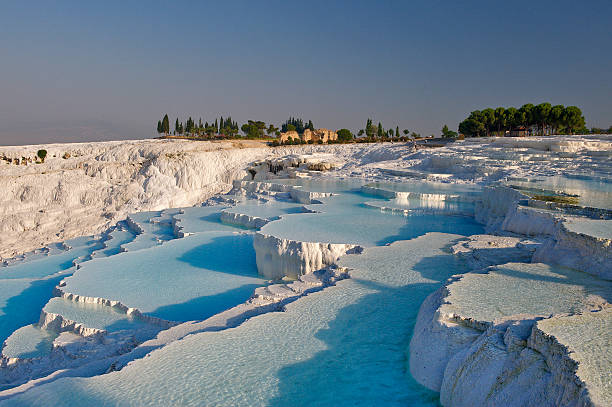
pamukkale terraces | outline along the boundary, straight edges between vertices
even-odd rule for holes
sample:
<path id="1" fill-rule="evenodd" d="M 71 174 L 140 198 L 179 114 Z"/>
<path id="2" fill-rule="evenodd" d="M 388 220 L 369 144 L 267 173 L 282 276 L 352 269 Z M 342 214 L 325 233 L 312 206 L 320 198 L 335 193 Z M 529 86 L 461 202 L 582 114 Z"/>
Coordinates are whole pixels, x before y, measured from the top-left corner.
<path id="1" fill-rule="evenodd" d="M 190 23 L 161 35 L 139 20 L 118 23 L 101 8 L 78 5 L 72 12 L 50 17 L 67 24 L 38 39 L 68 58 L 93 55 L 103 37 L 86 39 L 93 49 L 63 47 L 93 32 L 125 36 L 131 53 L 103 63 L 105 74 L 84 59 L 78 69 L 60 60 L 42 62 L 47 79 L 66 92 L 82 87 L 83 93 L 54 94 L 52 104 L 23 82 L 24 93 L 11 93 L 13 80 L 0 79 L 0 406 L 612 406 L 612 138 L 610 92 L 596 109 L 587 101 L 599 91 L 558 93 L 508 76 L 503 93 L 476 86 L 469 74 L 454 78 L 471 89 L 463 96 L 441 94 L 439 111 L 424 97 L 407 107 L 400 101 L 378 103 L 375 98 L 396 88 L 383 82 L 394 75 L 432 87 L 431 99 L 441 89 L 405 71 L 412 61 L 385 68 L 356 64 L 337 74 L 333 60 L 294 77 L 319 93 L 312 105 L 310 92 L 269 96 L 260 86 L 273 86 L 265 70 L 243 59 L 261 60 L 245 48 L 240 65 L 226 62 L 225 45 L 283 43 L 285 34 L 314 54 L 298 57 L 305 63 L 332 44 L 315 33 L 339 30 L 306 20 L 282 25 L 272 39 L 265 15 L 238 40 L 224 23 L 219 43 L 206 48 L 212 34 L 193 20 L 187 4 L 175 5 Z M 180 57 L 150 65 L 134 38 L 155 37 L 164 51 L 168 41 L 200 35 Z M 65 108 L 84 113 L 92 102 L 105 121 L 46 125 Z M 334 22 L 357 37 L 341 42 L 348 47 L 370 46 L 362 59 L 371 60 L 378 54 L 371 38 L 336 15 Z M 123 112 L 146 112 L 142 135 L 132 136 Z M 166 80 L 163 98 L 140 87 L 150 76 Z M 298 66 L 287 60 L 287 66 L 267 65 L 281 84 Z M 222 72 L 206 63 L 190 65 L 204 49 L 218 57 Z M 244 75 L 252 82 L 248 90 L 212 83 Z M 348 93 L 340 104 L 334 96 L 345 84 L 364 87 L 362 98 Z M 75 22 L 80 14 L 109 18 L 109 27 Z M 137 66 L 142 73 L 111 86 L 104 75 L 127 74 Z M 31 65 L 14 73 L 15 84 L 33 72 L 42 75 L 43 66 Z M 439 33 L 459 44 L 473 27 Z M 390 20 L 407 10 L 370 3 Z M 28 105 L 40 112 L 40 121 L 16 120 Z M 607 58 L 584 74 L 594 80 L 611 64 Z M 194 6 L 205 20 L 225 6 Z M 377 96 L 357 77 L 378 79 Z M 353 2 L 338 2 L 346 9 L 365 17 Z M 174 94 L 190 76 L 190 93 Z M 483 58 L 478 68 L 481 81 L 489 74 Z M 537 58 L 515 69 L 537 70 Z M 80 80 L 88 68 L 94 71 L 86 87 Z M 112 122 L 112 133 L 90 130 Z M 539 30 L 532 41 L 545 45 L 545 34 Z M 513 32 L 520 44 L 531 43 L 521 33 Z M 441 38 L 417 39 L 434 47 Z M 436 64 L 423 75 L 436 75 Z M 59 65 L 73 74 L 56 73 Z"/>

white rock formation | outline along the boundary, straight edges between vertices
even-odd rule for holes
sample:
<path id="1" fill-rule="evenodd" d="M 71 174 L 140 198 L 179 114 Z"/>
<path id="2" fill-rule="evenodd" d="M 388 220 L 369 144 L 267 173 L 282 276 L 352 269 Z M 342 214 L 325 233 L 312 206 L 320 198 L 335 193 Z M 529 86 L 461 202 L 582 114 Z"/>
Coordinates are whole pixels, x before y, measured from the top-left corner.
<path id="1" fill-rule="evenodd" d="M 577 315 L 606 311 L 609 307 L 605 299 L 610 297 L 612 288 L 605 281 L 595 279 L 585 274 L 564 269 L 552 269 L 548 266 L 514 263 L 493 268 L 486 274 L 467 274 L 454 277 L 444 286 L 428 297 L 421 307 L 410 346 L 410 371 L 419 382 L 429 388 L 440 392 L 440 400 L 444 406 L 504 405 L 515 406 L 536 404 L 546 406 L 569 405 L 599 405 L 586 389 L 591 388 L 593 393 L 602 394 L 607 383 L 600 378 L 610 361 L 597 364 L 597 357 L 610 339 L 610 331 L 592 332 L 577 323 L 572 334 L 562 339 L 552 337 L 568 330 L 549 328 L 550 335 L 543 335 L 540 324 L 556 326 L 554 322 L 570 313 Z M 582 368 L 570 351 L 578 343 L 582 344 L 580 358 Z M 587 335 L 598 338 L 597 347 L 583 339 Z M 610 324 L 608 319 L 597 319 L 596 324 Z"/>
<path id="2" fill-rule="evenodd" d="M 223 211 L 222 210 L 220 218 L 222 222 L 242 226 L 248 228 L 260 228 L 267 224 L 270 220 L 263 218 L 239 213 Z"/>
<path id="3" fill-rule="evenodd" d="M 571 219 L 560 224 L 554 231 L 554 238 L 549 240 L 535 252 L 533 260 L 537 262 L 544 262 L 552 264 L 556 264 L 581 270 L 607 280 L 612 280 L 612 220 Z M 597 233 L 596 226 L 605 231 L 607 233 Z"/>
<path id="4" fill-rule="evenodd" d="M 284 277 L 295 279 L 302 275 L 308 274 L 333 264 L 342 256 L 350 252 L 361 252 L 361 247 L 355 245 L 312 242 L 305 242 L 283 239 L 257 232 L 254 237 L 253 242 L 256 254 L 256 260 L 259 273 L 269 279 L 280 279 Z"/>
<path id="5" fill-rule="evenodd" d="M 131 212 L 188 206 L 201 202 L 214 194 L 227 191 L 232 180 L 244 177 L 246 165 L 253 160 L 269 155 L 271 150 L 267 148 L 235 148 L 232 143 L 195 142 L 175 140 L 148 140 L 78 144 L 60 144 L 41 146 L 7 147 L 0 148 L 0 156 L 31 154 L 41 148 L 48 149 L 47 159 L 41 164 L 19 165 L 0 165 L 0 175 L 3 180 L 3 193 L 0 199 L 0 257 L 7 257 L 43 246 L 50 242 L 102 231 Z M 68 152 L 69 158 L 62 158 Z"/>
<path id="6" fill-rule="evenodd" d="M 453 253 L 466 261 L 471 270 L 475 270 L 482 269 L 493 265 L 497 265 L 512 262 L 530 262 L 537 248 L 542 243 L 535 240 L 521 237 L 498 236 L 490 235 L 472 235 L 466 240 L 458 243 L 451 248 Z"/>
<path id="7" fill-rule="evenodd" d="M 334 145 L 314 145 L 268 148 L 257 142 L 241 141 L 217 142 L 178 140 L 140 140 L 136 141 L 123 141 L 0 147 L 0 176 L 3 181 L 3 193 L 0 199 L 0 261 L 68 238 L 101 232 L 133 212 L 190 206 L 204 201 L 215 194 L 229 191 L 233 180 L 253 177 L 245 170 L 250 163 L 268 158 L 278 158 L 267 163 L 258 178 L 268 178 L 271 173 L 270 163 L 288 170 L 294 167 L 293 175 L 302 170 L 308 173 L 308 166 L 341 167 L 348 172 L 357 167 L 377 161 L 396 160 L 413 152 L 412 147 L 397 143 L 391 151 L 386 144 Z M 47 149 L 46 162 L 36 164 L 34 158 L 38 149 Z M 31 157 L 26 165 L 15 165 L 16 160 L 22 161 L 21 157 Z"/>

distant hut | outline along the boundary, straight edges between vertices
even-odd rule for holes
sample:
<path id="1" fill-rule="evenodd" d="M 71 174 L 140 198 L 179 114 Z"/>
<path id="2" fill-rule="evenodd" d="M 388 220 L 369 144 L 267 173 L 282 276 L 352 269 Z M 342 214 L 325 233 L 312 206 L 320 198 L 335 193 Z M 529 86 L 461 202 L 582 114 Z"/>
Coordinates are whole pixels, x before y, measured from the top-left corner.
<path id="1" fill-rule="evenodd" d="M 513 129 L 509 132 L 507 134 L 508 136 L 513 137 L 525 137 L 530 135 L 531 133 L 531 129 L 525 126 L 520 126 L 518 127 Z"/>

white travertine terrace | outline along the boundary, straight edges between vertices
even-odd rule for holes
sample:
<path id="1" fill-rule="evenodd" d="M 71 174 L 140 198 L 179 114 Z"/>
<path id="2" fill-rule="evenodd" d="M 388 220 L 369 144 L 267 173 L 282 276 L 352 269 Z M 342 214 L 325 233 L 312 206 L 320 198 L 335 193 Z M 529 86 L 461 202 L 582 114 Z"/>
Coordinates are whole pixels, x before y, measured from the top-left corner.
<path id="1" fill-rule="evenodd" d="M 528 400 L 548 405 L 588 405 L 594 402 L 585 390 L 592 386 L 595 392 L 603 393 L 601 379 L 594 382 L 576 379 L 578 363 L 563 363 L 554 360 L 552 355 L 559 352 L 540 340 L 534 324 L 541 325 L 569 314 L 589 314 L 609 307 L 607 301 L 612 295 L 612 286 L 607 282 L 569 269 L 555 268 L 541 264 L 511 263 L 491 268 L 486 274 L 470 273 L 455 277 L 428 298 L 421 307 L 410 348 L 410 369 L 416 379 L 428 387 L 441 392 L 441 400 L 444 405 L 456 406 L 479 405 L 495 405 L 503 401 L 506 405 L 522 405 Z M 594 335 L 602 343 L 611 339 L 612 331 L 593 333 L 576 326 L 575 337 Z M 603 346 L 582 348 L 589 354 L 582 356 L 581 363 L 590 364 Z M 583 366 L 583 370 L 591 371 L 602 367 Z M 572 360 L 573 355 L 565 355 L 566 360 Z"/>
<path id="2" fill-rule="evenodd" d="M 237 327 L 251 317 L 247 330 L 264 320 L 277 324 L 276 316 L 252 317 L 290 308 L 290 318 L 310 310 L 300 310 L 304 301 L 312 307 L 319 299 L 336 308 L 346 286 L 360 294 L 359 282 L 346 282 L 306 300 L 304 295 L 333 285 L 350 274 L 334 265 L 361 265 L 374 288 L 382 280 L 396 293 L 407 275 L 418 284 L 438 284 L 452 274 L 452 267 L 434 272 L 426 267 L 431 259 L 418 257 L 429 250 L 448 259 L 448 249 L 460 260 L 455 276 L 422 303 L 410 348 L 410 372 L 424 386 L 439 392 L 444 406 L 501 405 L 611 405 L 610 308 L 612 269 L 612 213 L 604 201 L 612 179 L 612 138 L 577 136 L 465 140 L 442 148 L 414 150 L 409 144 L 303 146 L 271 149 L 258 145 L 240 148 L 224 143 L 165 141 L 112 142 L 71 145 L 0 147 L 0 155 L 12 159 L 9 165 L 0 160 L 0 176 L 8 185 L 1 207 L 0 253 L 7 268 L 66 250 L 51 243 L 72 236 L 105 231 L 101 244 L 84 257 L 98 259 L 80 264 L 73 277 L 56 288 L 56 297 L 43 309 L 37 325 L 20 328 L 6 342 L 0 368 L 0 381 L 11 389 L 0 392 L 0 400 L 45 404 L 45 397 L 35 399 L 59 377 L 92 376 L 123 368 L 128 376 L 149 364 L 144 356 L 172 360 L 180 377 L 183 360 L 171 351 L 198 340 L 195 334 Z M 199 321 L 177 322 L 153 316 L 157 306 L 173 306 L 167 291 L 195 293 L 180 300 L 186 303 L 197 297 L 197 287 L 180 287 L 163 274 L 154 279 L 165 287 L 137 285 L 147 279 L 147 272 L 130 276 L 124 282 L 104 281 L 102 272 L 118 280 L 119 258 L 131 259 L 130 270 L 143 263 L 134 252 L 150 249 L 149 263 L 164 264 L 169 273 L 177 264 L 167 260 L 173 248 L 185 242 L 166 243 L 208 230 L 212 223 L 219 239 L 239 232 L 251 239 L 257 271 L 266 279 L 296 279 L 256 288 L 251 299 Z M 358 204 L 413 216 L 422 213 L 473 216 L 486 228 L 465 239 L 442 232 L 376 249 L 348 238 L 316 240 L 315 228 L 302 233 L 278 230 L 288 208 L 295 206 L 316 220 L 317 204 L 335 199 L 334 191 L 303 188 L 282 180 L 323 179 L 328 175 L 362 180 L 361 192 L 376 196 Z M 131 319 L 150 325 L 157 336 L 136 338 L 133 333 L 108 332 L 87 319 L 69 318 L 67 309 L 54 312 L 50 304 L 56 300 L 115 309 Z M 599 206 L 557 204 L 533 199 L 528 193 L 580 195 L 580 190 L 528 188 L 532 179 L 551 176 L 586 181 L 580 185 L 599 187 L 592 201 Z M 18 357 L 24 335 L 31 335 L 35 346 L 39 329 L 57 332 L 51 353 L 37 358 Z M 401 248 L 416 249 L 413 254 L 424 264 L 405 275 L 394 256 L 409 264 Z M 159 217 L 127 217 L 127 228 L 107 229 L 133 211 L 160 211 L 169 207 L 184 207 L 159 213 Z M 43 146 L 48 152 L 45 164 L 14 165 L 13 159 L 32 155 Z M 445 191 L 399 190 L 392 187 L 424 181 Z M 246 201 L 277 202 L 276 210 L 251 210 L 242 204 Z M 341 200 L 325 215 L 329 221 L 355 200 Z M 215 206 L 186 208 L 231 189 L 231 195 L 213 198 Z M 94 385 L 123 376 L 123 371 L 90 379 Z M 235 338 L 252 346 L 262 338 Z M 103 267 L 104 256 L 110 256 L 111 271 Z M 483 194 L 465 193 L 476 184 Z M 425 279 L 424 270 L 437 278 Z M 354 211 L 357 224 L 362 212 Z M 345 256 L 363 251 L 368 255 Z M 427 240 L 441 246 L 428 247 Z"/>

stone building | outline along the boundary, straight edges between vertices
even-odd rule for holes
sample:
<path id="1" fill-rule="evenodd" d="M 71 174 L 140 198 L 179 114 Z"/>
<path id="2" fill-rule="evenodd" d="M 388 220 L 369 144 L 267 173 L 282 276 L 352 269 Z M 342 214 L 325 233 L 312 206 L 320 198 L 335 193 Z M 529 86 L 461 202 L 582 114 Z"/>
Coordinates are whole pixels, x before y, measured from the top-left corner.
<path id="1" fill-rule="evenodd" d="M 303 140 L 307 141 L 311 139 L 317 144 L 320 139 L 324 143 L 328 143 L 331 139 L 332 141 L 337 140 L 338 136 L 336 131 L 323 128 L 312 130 L 306 129 L 303 135 Z"/>
<path id="2" fill-rule="evenodd" d="M 299 134 L 295 131 L 286 131 L 288 132 L 281 133 L 279 140 L 281 143 L 288 141 L 290 139 L 300 139 L 300 138 Z"/>
<path id="3" fill-rule="evenodd" d="M 323 143 L 327 143 L 331 140 L 337 140 L 338 136 L 336 132 L 332 130 L 321 128 L 322 129 L 309 130 L 311 129 L 306 129 L 303 134 L 299 134 L 295 131 L 288 131 L 281 134 L 279 140 L 282 143 L 287 141 L 290 139 L 298 139 L 305 142 L 309 142 L 311 139 L 313 143 L 319 143 L 319 139 Z"/>

